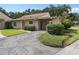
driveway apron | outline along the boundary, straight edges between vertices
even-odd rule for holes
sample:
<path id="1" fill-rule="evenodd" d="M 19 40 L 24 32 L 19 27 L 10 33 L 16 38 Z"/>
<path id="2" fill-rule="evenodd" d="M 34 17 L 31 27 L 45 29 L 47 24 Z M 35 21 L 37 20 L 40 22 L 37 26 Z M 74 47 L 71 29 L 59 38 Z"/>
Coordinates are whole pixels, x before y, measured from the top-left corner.
<path id="1" fill-rule="evenodd" d="M 37 38 L 44 33 L 46 32 L 44 31 L 33 31 L 35 32 L 30 32 L 19 35 L 9 37 L 1 38 L 0 39 L 3 39 L 1 40 L 0 41 L 0 54 L 3 55 L 51 55 L 55 54 L 61 50 L 63 48 L 57 48 L 46 46 L 39 42 L 39 40 Z"/>

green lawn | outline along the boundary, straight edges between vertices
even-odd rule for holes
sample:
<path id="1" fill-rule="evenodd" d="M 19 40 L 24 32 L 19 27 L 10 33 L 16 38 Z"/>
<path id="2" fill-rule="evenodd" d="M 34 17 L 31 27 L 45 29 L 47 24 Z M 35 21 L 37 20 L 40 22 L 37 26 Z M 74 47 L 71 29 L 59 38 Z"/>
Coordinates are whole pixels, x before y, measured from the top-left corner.
<path id="1" fill-rule="evenodd" d="M 12 29 L 2 29 L 4 30 L 0 30 L 1 33 L 5 36 L 11 36 L 21 34 L 26 32 L 22 30 Z"/>
<path id="2" fill-rule="evenodd" d="M 77 32 L 72 35 L 74 36 L 70 38 L 65 40 L 64 46 L 65 45 L 66 46 L 71 44 L 77 40 L 79 39 L 79 26 L 76 26 L 69 28 L 77 31 Z"/>
<path id="3" fill-rule="evenodd" d="M 75 30 L 78 32 L 70 33 L 69 34 L 73 35 L 72 36 L 68 35 L 52 35 L 48 33 L 45 33 L 39 37 L 40 42 L 41 42 L 46 45 L 50 46 L 59 47 L 63 47 L 71 44 L 77 40 L 79 39 L 79 26 L 76 26 L 69 28 Z M 67 33 L 67 34 L 68 34 L 68 33 Z"/>
<path id="4" fill-rule="evenodd" d="M 78 30 L 79 32 L 79 26 L 74 26 L 69 29 Z"/>
<path id="5" fill-rule="evenodd" d="M 39 37 L 40 42 L 41 42 L 46 45 L 51 46 L 58 47 L 62 47 L 63 44 L 62 43 L 65 39 L 69 37 L 70 36 L 60 35 L 52 35 L 48 33 L 45 33 Z"/>

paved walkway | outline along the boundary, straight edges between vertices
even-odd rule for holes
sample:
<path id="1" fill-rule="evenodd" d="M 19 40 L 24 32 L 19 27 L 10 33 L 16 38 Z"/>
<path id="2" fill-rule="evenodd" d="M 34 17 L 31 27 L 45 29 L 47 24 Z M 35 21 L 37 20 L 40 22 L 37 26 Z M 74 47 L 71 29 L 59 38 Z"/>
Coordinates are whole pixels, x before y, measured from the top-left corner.
<path id="1" fill-rule="evenodd" d="M 45 54 L 50 55 L 51 55 L 55 54 L 61 50 L 63 48 L 57 48 L 46 46 L 40 43 L 38 39 L 37 39 L 40 35 L 44 33 L 44 31 L 34 31 L 36 32 L 31 32 L 19 35 L 10 37 L 2 38 L 1 39 L 3 40 L 0 40 L 0 54 L 3 55 L 12 55 L 10 54 L 15 55 L 47 55 Z"/>
<path id="2" fill-rule="evenodd" d="M 79 55 L 79 40 L 70 45 L 66 47 L 59 52 L 58 51 L 57 55 Z"/>

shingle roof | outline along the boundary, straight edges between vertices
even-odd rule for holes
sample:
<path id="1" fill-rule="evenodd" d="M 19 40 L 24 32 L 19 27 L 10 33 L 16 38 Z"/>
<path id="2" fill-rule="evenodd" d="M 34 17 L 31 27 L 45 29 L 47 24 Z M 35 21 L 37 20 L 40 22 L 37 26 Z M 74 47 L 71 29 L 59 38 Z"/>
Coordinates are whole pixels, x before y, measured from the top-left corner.
<path id="1" fill-rule="evenodd" d="M 0 12 L 0 20 L 8 21 L 13 20 L 11 18 L 4 14 L 5 13 Z"/>
<path id="2" fill-rule="evenodd" d="M 34 19 L 32 20 L 39 19 L 50 19 L 51 18 L 49 13 L 47 12 L 43 12 L 45 13 L 40 13 L 29 15 L 25 15 L 19 18 L 15 19 L 16 20 L 23 20 Z"/>

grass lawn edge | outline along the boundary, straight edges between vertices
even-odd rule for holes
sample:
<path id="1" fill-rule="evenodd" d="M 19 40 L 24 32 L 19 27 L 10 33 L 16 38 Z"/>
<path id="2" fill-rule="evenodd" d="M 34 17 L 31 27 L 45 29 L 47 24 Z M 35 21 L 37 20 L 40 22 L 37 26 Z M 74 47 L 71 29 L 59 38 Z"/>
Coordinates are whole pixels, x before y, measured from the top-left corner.
<path id="1" fill-rule="evenodd" d="M 41 43 L 48 46 L 52 46 L 52 47 L 66 47 L 66 46 L 70 45 L 79 39 L 79 27 L 78 28 L 76 28 L 77 31 L 77 33 L 75 33 L 72 35 L 72 37 L 69 36 L 68 37 L 66 37 L 64 35 L 65 39 L 64 38 L 62 38 L 62 36 L 59 37 L 57 38 L 57 36 L 54 37 L 53 34 L 51 38 L 50 34 L 47 35 L 46 33 L 43 34 L 38 38 Z M 70 29 L 75 29 L 75 27 L 71 27 Z M 61 38 L 60 37 L 61 37 Z M 61 42 L 60 42 L 61 41 Z M 52 43 L 51 43 L 52 42 Z"/>
<path id="2" fill-rule="evenodd" d="M 27 32 L 23 31 L 14 29 L 2 29 L 4 30 L 0 30 L 1 34 L 8 37 L 16 35 L 19 35 Z"/>

